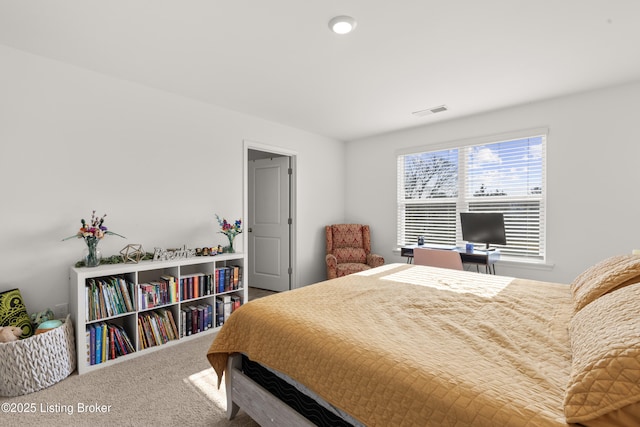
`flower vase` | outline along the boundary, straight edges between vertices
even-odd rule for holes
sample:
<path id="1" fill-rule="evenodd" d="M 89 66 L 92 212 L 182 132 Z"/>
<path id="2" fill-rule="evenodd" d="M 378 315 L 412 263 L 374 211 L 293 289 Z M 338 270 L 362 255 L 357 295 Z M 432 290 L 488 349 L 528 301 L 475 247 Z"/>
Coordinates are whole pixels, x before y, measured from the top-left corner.
<path id="1" fill-rule="evenodd" d="M 99 266 L 102 258 L 101 252 L 98 249 L 99 238 L 93 237 L 84 237 L 87 247 L 87 251 L 85 251 L 84 262 L 86 267 L 95 267 Z"/>
<path id="2" fill-rule="evenodd" d="M 233 236 L 227 235 L 228 241 L 229 241 L 229 245 L 225 248 L 225 252 L 230 253 L 235 253 L 234 246 L 233 248 L 233 243 L 235 236 Z"/>

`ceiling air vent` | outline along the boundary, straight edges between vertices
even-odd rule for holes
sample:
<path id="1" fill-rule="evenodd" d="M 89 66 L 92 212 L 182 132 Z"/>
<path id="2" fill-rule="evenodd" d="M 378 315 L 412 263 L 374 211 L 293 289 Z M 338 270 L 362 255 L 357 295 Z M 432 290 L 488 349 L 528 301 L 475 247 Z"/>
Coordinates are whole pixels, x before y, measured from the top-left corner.
<path id="1" fill-rule="evenodd" d="M 416 116 L 420 117 L 429 115 L 446 111 L 449 109 L 444 105 L 440 105 L 442 106 L 439 106 L 423 110 L 412 112 L 413 115 Z"/>

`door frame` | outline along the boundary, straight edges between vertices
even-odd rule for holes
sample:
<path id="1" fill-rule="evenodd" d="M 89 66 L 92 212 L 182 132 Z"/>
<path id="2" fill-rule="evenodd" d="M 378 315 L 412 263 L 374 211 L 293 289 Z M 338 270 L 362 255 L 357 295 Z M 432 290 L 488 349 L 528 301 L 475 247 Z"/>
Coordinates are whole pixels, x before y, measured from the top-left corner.
<path id="1" fill-rule="evenodd" d="M 265 144 L 250 140 L 245 139 L 243 143 L 243 217 L 248 221 L 249 203 L 248 198 L 249 150 L 256 150 L 289 157 L 292 171 L 290 179 L 289 199 L 290 211 L 290 216 L 293 222 L 290 226 L 289 245 L 289 262 L 292 272 L 290 276 L 290 289 L 294 289 L 298 287 L 297 253 L 296 249 L 297 243 L 297 152 L 279 147 Z M 252 256 L 249 254 L 248 233 L 243 233 L 243 247 L 247 249 L 247 257 Z"/>

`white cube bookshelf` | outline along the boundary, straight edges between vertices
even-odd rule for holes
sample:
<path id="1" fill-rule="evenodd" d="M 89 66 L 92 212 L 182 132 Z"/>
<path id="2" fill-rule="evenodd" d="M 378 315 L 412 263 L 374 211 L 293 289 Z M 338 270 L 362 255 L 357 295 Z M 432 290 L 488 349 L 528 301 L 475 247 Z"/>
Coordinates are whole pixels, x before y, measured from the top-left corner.
<path id="1" fill-rule="evenodd" d="M 143 261 L 133 264 L 128 263 L 103 265 L 91 268 L 70 268 L 70 303 L 71 317 L 75 325 L 77 360 L 78 373 L 81 374 L 132 358 L 148 352 L 158 350 L 219 329 L 217 322 L 222 306 L 217 301 L 234 299 L 243 305 L 248 299 L 248 294 L 244 272 L 245 256 L 241 253 L 232 253 L 164 261 Z M 88 309 L 87 284 L 100 278 L 106 280 L 113 277 L 123 278 L 134 292 L 132 310 L 92 320 Z M 91 364 L 90 349 L 89 326 L 96 326 L 102 323 L 115 325 L 125 331 L 131 341 L 134 351 L 96 364 Z M 179 338 L 168 341 L 164 344 L 143 348 L 144 340 L 139 333 L 139 315 L 143 316 L 153 311 L 161 312 L 165 310 L 170 312 L 176 326 Z M 176 301 L 149 308 L 143 308 L 140 303 L 140 285 L 160 280 L 162 276 L 173 276 L 177 282 L 177 292 Z M 205 326 L 196 334 L 185 325 L 184 312 L 193 307 L 206 307 L 211 306 L 212 321 L 210 329 Z M 201 292 L 196 295 L 183 294 L 184 287 L 180 285 L 180 279 L 194 276 L 209 276 L 212 284 L 211 293 Z M 235 285 L 227 285 L 227 290 L 216 287 L 215 274 L 229 270 L 233 274 L 234 268 L 239 277 Z"/>

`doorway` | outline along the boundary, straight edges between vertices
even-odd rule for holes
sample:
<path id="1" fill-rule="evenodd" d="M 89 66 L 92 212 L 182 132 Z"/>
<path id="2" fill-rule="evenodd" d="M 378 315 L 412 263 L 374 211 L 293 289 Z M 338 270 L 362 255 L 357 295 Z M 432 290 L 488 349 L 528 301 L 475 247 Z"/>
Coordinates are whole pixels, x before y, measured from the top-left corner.
<path id="1" fill-rule="evenodd" d="M 289 290 L 295 287 L 294 263 L 295 208 L 295 154 L 284 152 L 279 149 L 245 141 L 245 156 L 246 160 L 245 179 L 245 212 L 246 224 L 247 262 L 246 278 L 248 286 L 277 292 Z"/>

